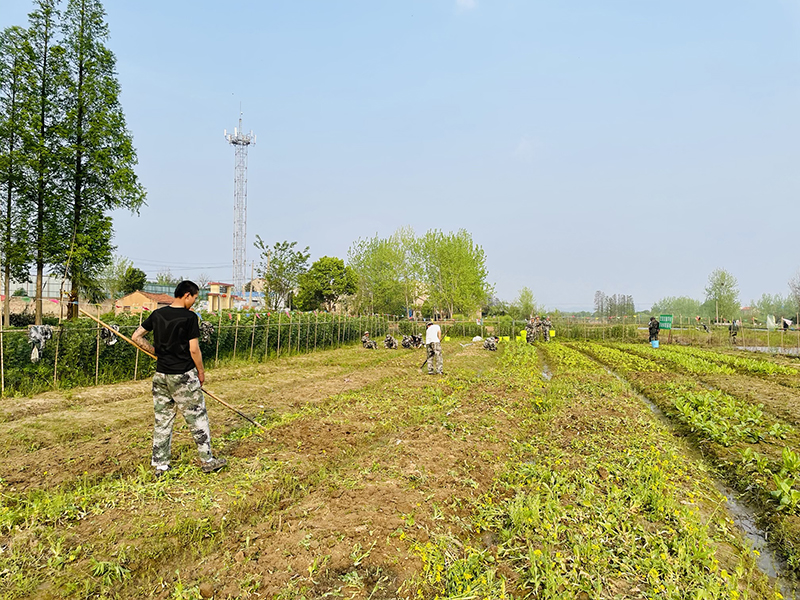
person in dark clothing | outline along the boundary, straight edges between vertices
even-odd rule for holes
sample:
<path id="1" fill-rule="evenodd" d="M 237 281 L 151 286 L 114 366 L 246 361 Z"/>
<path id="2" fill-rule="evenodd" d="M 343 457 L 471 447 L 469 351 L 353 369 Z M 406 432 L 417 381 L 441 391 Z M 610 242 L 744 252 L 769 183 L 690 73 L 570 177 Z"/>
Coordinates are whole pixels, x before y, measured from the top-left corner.
<path id="1" fill-rule="evenodd" d="M 179 408 L 190 428 L 200 456 L 203 471 L 208 473 L 220 470 L 227 464 L 227 460 L 212 457 L 210 427 L 202 390 L 205 376 L 199 343 L 200 331 L 197 315 L 190 310 L 199 295 L 199 287 L 191 281 L 181 281 L 176 288 L 172 304 L 152 312 L 132 336 L 133 341 L 142 349 L 156 355 L 157 361 L 152 387 L 155 421 L 151 464 L 156 468 L 156 476 L 162 475 L 170 469 L 171 445 L 174 421 Z M 149 331 L 153 332 L 154 344 L 150 344 L 144 337 Z"/>
<path id="2" fill-rule="evenodd" d="M 657 341 L 660 329 L 660 324 L 658 320 L 653 316 L 651 316 L 650 321 L 648 326 L 649 336 L 649 342 Z"/>
<path id="3" fill-rule="evenodd" d="M 729 326 L 729 334 L 730 340 L 732 344 L 736 344 L 739 327 L 738 320 L 733 320 Z"/>

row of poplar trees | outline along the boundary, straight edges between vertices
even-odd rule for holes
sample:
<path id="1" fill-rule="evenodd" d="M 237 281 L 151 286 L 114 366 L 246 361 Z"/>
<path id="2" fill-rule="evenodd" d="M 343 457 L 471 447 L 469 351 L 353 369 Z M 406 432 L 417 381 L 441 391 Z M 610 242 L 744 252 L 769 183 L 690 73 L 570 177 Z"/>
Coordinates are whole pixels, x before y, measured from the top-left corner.
<path id="1" fill-rule="evenodd" d="M 122 109 L 113 53 L 105 46 L 109 34 L 103 5 L 95 0 L 69 0 L 63 7 L 58 0 L 35 0 L 26 27 L 12 26 L 0 32 L 0 194 L 0 260 L 5 297 L 3 322 L 8 327 L 10 280 L 26 280 L 35 269 L 36 282 L 35 313 L 37 325 L 42 319 L 42 286 L 45 269 L 69 281 L 69 318 L 77 317 L 77 298 L 91 296 L 99 289 L 98 275 L 113 256 L 111 210 L 122 208 L 138 211 L 146 196 L 133 168 L 138 162 Z"/>

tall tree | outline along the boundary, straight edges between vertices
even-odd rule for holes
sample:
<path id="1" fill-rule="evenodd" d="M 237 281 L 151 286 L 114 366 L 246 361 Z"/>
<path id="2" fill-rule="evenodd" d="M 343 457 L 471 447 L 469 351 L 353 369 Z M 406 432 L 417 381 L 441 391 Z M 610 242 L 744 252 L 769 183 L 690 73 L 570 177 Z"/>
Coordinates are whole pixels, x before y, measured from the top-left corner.
<path id="1" fill-rule="evenodd" d="M 297 297 L 297 306 L 302 310 L 314 310 L 324 305 L 327 310 L 332 312 L 337 302 L 341 297 L 355 293 L 357 280 L 354 271 L 339 258 L 325 256 L 312 263 L 310 269 L 299 277 L 299 289 Z"/>
<path id="2" fill-rule="evenodd" d="M 486 300 L 491 290 L 486 280 L 488 274 L 485 265 L 485 254 L 482 248 L 473 241 L 471 235 L 463 229 L 455 233 L 446 234 L 437 230 L 428 231 L 420 240 L 420 249 L 424 270 L 429 302 L 441 313 L 451 316 L 456 312 L 471 313 L 481 306 Z"/>
<path id="3" fill-rule="evenodd" d="M 0 34 L 0 192 L 2 196 L 2 208 L 0 212 L 0 262 L 3 266 L 3 288 L 5 298 L 3 304 L 3 324 L 10 327 L 10 279 L 28 280 L 30 262 L 28 210 L 24 199 L 23 178 L 26 155 L 23 148 L 24 124 L 24 104 L 26 76 L 29 67 L 26 50 L 26 31 L 18 27 L 9 27 Z"/>
<path id="4" fill-rule="evenodd" d="M 33 221 L 33 249 L 36 272 L 35 313 L 35 324 L 42 324 L 42 289 L 45 265 L 53 264 L 56 244 L 63 238 L 59 216 L 63 214 L 63 194 L 64 182 L 60 153 L 63 147 L 63 130 L 66 73 L 65 52 L 63 46 L 58 43 L 58 23 L 60 14 L 57 8 L 57 0 L 34 0 L 35 10 L 29 14 L 28 41 L 27 47 L 29 67 L 25 102 L 25 120 L 27 124 L 26 153 L 29 157 L 31 174 L 26 186 L 26 195 Z"/>
<path id="5" fill-rule="evenodd" d="M 123 110 L 119 101 L 120 87 L 116 76 L 114 55 L 103 43 L 109 38 L 104 9 L 98 0 L 69 0 L 63 19 L 65 57 L 68 70 L 65 123 L 65 173 L 69 191 L 68 222 L 69 240 L 60 249 L 61 264 L 71 281 L 69 317 L 74 318 L 78 313 L 77 302 L 81 293 L 93 294 L 98 288 L 98 278 L 103 266 L 110 261 L 113 249 L 111 241 L 113 232 L 109 211 L 122 208 L 137 212 L 145 200 L 145 192 L 134 171 L 137 159 L 131 135 L 126 126 Z"/>
<path id="6" fill-rule="evenodd" d="M 523 287 L 519 292 L 511 307 L 512 316 L 516 319 L 521 320 L 527 320 L 534 314 L 540 311 L 536 304 L 532 290 L 527 287 Z"/>
<path id="7" fill-rule="evenodd" d="M 717 318 L 726 318 L 731 320 L 739 317 L 740 309 L 738 283 L 735 277 L 727 271 L 718 267 L 710 274 L 708 283 L 705 289 L 706 295 L 706 301 L 709 305 L 713 305 L 713 309 Z"/>
<path id="8" fill-rule="evenodd" d="M 145 272 L 135 267 L 129 266 L 125 272 L 122 278 L 120 286 L 120 291 L 123 296 L 143 289 L 147 281 L 147 276 Z"/>
<path id="9" fill-rule="evenodd" d="M 406 295 L 403 280 L 403 261 L 404 249 L 391 239 L 382 239 L 377 236 L 366 239 L 359 239 L 348 249 L 348 263 L 355 273 L 357 280 L 357 291 L 354 299 L 356 310 L 361 313 L 374 312 L 385 314 L 398 314 L 403 311 L 403 307 L 410 305 L 404 299 Z"/>
<path id="10" fill-rule="evenodd" d="M 103 291 L 106 297 L 112 299 L 116 299 L 125 294 L 122 291 L 124 280 L 126 273 L 133 265 L 132 261 L 122 256 L 115 255 L 112 259 L 103 269 L 100 275 L 99 280 Z"/>
<path id="11" fill-rule="evenodd" d="M 666 297 L 659 300 L 652 306 L 651 311 L 652 315 L 667 314 L 672 314 L 678 317 L 696 317 L 702 314 L 700 301 L 686 296 L 680 297 Z"/>
<path id="12" fill-rule="evenodd" d="M 254 245 L 261 251 L 260 261 L 257 270 L 259 277 L 264 278 L 266 297 L 272 308 L 277 309 L 288 305 L 289 296 L 297 286 L 300 275 L 307 270 L 310 255 L 308 246 L 303 250 L 295 250 L 297 242 L 276 242 L 271 249 L 258 234 Z"/>

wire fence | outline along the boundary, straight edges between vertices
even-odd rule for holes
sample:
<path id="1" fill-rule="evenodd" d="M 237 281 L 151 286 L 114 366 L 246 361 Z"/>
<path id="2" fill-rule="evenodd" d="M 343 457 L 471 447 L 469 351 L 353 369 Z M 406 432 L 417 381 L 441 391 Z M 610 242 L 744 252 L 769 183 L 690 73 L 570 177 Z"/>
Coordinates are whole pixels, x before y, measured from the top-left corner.
<path id="1" fill-rule="evenodd" d="M 306 313 L 290 312 L 265 313 L 225 311 L 202 315 L 200 345 L 206 367 L 210 369 L 233 361 L 264 362 L 281 357 L 349 346 L 359 343 L 366 330 L 382 349 L 382 340 L 387 333 L 399 338 L 403 335 L 425 335 L 426 322 L 411 321 L 388 315 L 348 316 L 317 312 Z M 39 360 L 33 361 L 34 344 L 30 341 L 29 327 L 0 329 L 0 396 L 23 396 L 53 389 L 106 384 L 149 377 L 154 372 L 155 362 L 122 339 L 109 346 L 102 333 L 103 328 L 90 319 L 82 318 L 51 327 L 52 335 L 37 352 Z M 661 330 L 661 343 L 725 346 L 800 355 L 800 330 L 771 330 L 741 327 L 733 338 L 727 326 L 708 325 L 708 331 L 688 321 L 676 320 L 672 330 Z M 589 320 L 566 319 L 553 322 L 553 338 L 569 340 L 644 341 L 648 335 L 646 326 L 631 319 L 618 322 L 593 322 Z M 444 337 L 469 339 L 494 335 L 510 340 L 524 340 L 526 322 L 502 317 L 471 321 L 440 321 Z M 130 338 L 141 322 L 142 315 L 99 315 L 105 322 L 118 326 L 119 332 Z"/>

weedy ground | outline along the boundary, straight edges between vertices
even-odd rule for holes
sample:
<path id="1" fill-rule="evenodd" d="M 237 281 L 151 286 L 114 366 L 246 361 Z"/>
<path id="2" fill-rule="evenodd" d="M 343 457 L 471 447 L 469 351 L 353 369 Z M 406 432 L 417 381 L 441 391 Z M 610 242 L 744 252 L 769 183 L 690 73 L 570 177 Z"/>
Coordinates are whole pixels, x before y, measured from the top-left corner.
<path id="1" fill-rule="evenodd" d="M 452 342 L 444 344 L 446 376 L 427 376 L 420 371 L 421 352 L 349 348 L 294 357 L 258 365 L 234 365 L 212 371 L 206 386 L 266 425 L 266 433 L 209 401 L 215 451 L 230 460 L 227 470 L 207 476 L 197 466 L 194 446 L 184 426 L 175 431 L 173 470 L 156 480 L 149 469 L 152 406 L 146 381 L 3 401 L 0 407 L 0 596 L 11 598 L 129 598 L 196 599 L 212 593 L 215 598 L 778 598 L 734 529 L 708 473 L 625 385 L 584 354 L 557 342 L 538 348 L 511 343 L 496 353 Z"/>

